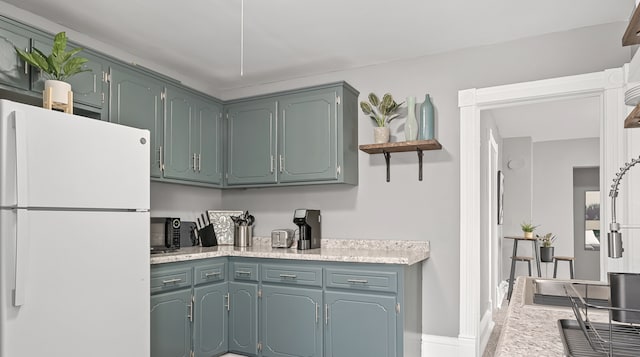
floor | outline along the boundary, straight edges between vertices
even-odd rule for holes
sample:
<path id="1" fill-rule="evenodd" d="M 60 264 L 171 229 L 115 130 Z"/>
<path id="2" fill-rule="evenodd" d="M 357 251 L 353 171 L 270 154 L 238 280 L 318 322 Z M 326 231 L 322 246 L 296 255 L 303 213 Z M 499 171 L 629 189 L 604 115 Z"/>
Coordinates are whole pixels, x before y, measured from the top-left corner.
<path id="1" fill-rule="evenodd" d="M 494 356 L 499 338 L 506 315 L 508 305 L 508 301 L 505 299 L 502 304 L 500 309 L 495 309 L 493 312 L 493 318 L 495 325 L 483 354 L 483 357 L 490 357 Z"/>

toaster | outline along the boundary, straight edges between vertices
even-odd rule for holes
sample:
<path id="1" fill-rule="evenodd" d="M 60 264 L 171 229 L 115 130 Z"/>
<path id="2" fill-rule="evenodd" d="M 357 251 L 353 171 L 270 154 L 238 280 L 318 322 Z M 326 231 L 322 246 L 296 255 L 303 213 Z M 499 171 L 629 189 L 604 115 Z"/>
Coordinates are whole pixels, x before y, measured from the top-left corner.
<path id="1" fill-rule="evenodd" d="M 292 246 L 294 239 L 294 229 L 276 229 L 271 232 L 271 244 L 272 248 L 288 248 Z"/>

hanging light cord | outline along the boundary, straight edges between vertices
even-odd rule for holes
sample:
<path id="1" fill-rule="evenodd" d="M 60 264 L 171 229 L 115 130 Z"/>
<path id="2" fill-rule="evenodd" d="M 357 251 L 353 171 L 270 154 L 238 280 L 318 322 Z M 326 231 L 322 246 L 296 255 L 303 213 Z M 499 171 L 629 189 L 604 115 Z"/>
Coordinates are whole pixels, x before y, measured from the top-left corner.
<path id="1" fill-rule="evenodd" d="M 241 29 L 241 37 L 240 42 L 241 46 L 240 53 L 240 73 L 241 77 L 243 76 L 244 62 L 244 0 L 241 0 Z"/>

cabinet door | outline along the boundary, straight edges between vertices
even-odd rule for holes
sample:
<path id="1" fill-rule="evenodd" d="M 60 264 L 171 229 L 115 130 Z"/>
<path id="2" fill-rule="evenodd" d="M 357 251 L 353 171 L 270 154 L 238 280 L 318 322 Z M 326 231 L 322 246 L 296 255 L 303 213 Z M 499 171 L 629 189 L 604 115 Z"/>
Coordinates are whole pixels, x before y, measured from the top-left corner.
<path id="1" fill-rule="evenodd" d="M 30 37 L 23 35 L 24 31 L 5 23 L 0 23 L 0 84 L 6 85 L 25 90 L 29 90 L 29 74 L 27 64 L 19 57 L 14 48 L 14 46 L 28 51 L 30 47 Z"/>
<path id="2" fill-rule="evenodd" d="M 337 171 L 337 135 L 336 94 L 334 89 L 305 92 L 284 96 L 279 99 L 279 130 L 278 134 L 279 146 L 279 182 L 295 182 L 336 180 L 338 176 Z"/>
<path id="3" fill-rule="evenodd" d="M 395 296 L 326 291 L 325 296 L 325 306 L 328 319 L 325 330 L 326 356 L 342 357 L 347 356 L 388 357 L 397 356 L 396 325 L 397 316 L 395 308 L 396 304 Z"/>
<path id="4" fill-rule="evenodd" d="M 165 137 L 165 160 L 164 177 L 171 178 L 192 180 L 196 178 L 197 174 L 197 155 L 192 149 L 192 135 L 195 124 L 195 109 L 193 101 L 193 96 L 189 93 L 175 87 L 167 87 L 166 104 Z"/>
<path id="5" fill-rule="evenodd" d="M 229 321 L 228 325 L 229 331 L 229 351 L 245 354 L 257 354 L 257 284 L 245 283 L 229 282 L 229 305 Z"/>
<path id="6" fill-rule="evenodd" d="M 198 171 L 197 180 L 203 182 L 215 184 L 221 184 L 223 167 L 222 160 L 222 105 L 215 102 L 202 99 L 195 100 L 195 123 L 192 134 L 192 150 L 198 154 Z"/>
<path id="7" fill-rule="evenodd" d="M 64 80 L 70 84 L 72 88 L 74 103 L 81 103 L 100 108 L 102 108 L 105 99 L 104 94 L 104 87 L 103 76 L 107 71 L 108 66 L 104 60 L 86 51 L 82 51 L 75 56 L 87 58 L 88 62 L 83 65 L 83 69 L 87 69 L 90 71 L 83 72 Z M 44 89 L 44 82 L 46 78 L 39 70 L 34 70 L 32 77 L 32 91 L 42 92 Z M 52 51 L 53 41 L 34 40 L 34 47 L 48 54 Z M 67 45 L 67 51 L 72 48 L 81 47 L 71 44 Z"/>
<path id="8" fill-rule="evenodd" d="M 110 68 L 110 102 L 109 117 L 111 122 L 134 127 L 150 130 L 151 136 L 150 165 L 151 177 L 160 177 L 163 151 L 163 123 L 164 107 L 161 97 L 165 87 L 161 82 L 143 74 L 115 66 Z"/>
<path id="9" fill-rule="evenodd" d="M 227 333 L 228 324 L 227 319 L 228 314 L 227 307 L 227 283 L 218 283 L 211 285 L 199 286 L 194 289 L 194 349 L 195 357 L 209 357 L 214 355 L 218 355 L 228 350 Z"/>
<path id="10" fill-rule="evenodd" d="M 159 294 L 151 296 L 150 336 L 151 340 L 151 357 L 185 357 L 189 356 L 191 349 L 191 338 L 190 321 L 188 316 L 189 306 L 191 299 L 191 290 L 180 290 L 174 292 Z"/>
<path id="11" fill-rule="evenodd" d="M 227 108 L 228 120 L 228 143 L 227 166 L 227 185 L 258 184 L 275 183 L 277 179 L 275 171 L 276 147 L 276 106 L 275 101 L 263 100 L 233 104 Z"/>
<path id="12" fill-rule="evenodd" d="M 296 356 L 323 356 L 322 349 L 322 291 L 318 289 L 312 289 L 264 285 L 261 312 L 261 337 L 263 345 L 262 355 L 271 357 Z M 367 356 L 354 354 L 352 356 Z"/>

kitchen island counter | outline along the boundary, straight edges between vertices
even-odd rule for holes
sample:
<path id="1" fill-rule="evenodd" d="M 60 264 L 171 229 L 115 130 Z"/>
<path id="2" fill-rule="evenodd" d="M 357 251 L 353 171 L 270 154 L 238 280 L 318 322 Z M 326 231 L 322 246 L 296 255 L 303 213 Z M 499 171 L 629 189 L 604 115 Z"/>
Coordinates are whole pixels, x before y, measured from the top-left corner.
<path id="1" fill-rule="evenodd" d="M 190 247 L 184 247 L 174 252 L 152 255 L 150 260 L 152 265 L 166 263 L 218 257 L 240 257 L 300 260 L 338 262 L 372 263 L 383 264 L 413 265 L 429 258 L 430 250 L 429 241 L 373 240 L 322 239 L 322 248 L 305 250 L 298 250 L 294 247 L 288 248 L 271 248 L 269 237 L 254 237 L 254 245 L 250 247 L 221 246 L 207 247 L 196 246 Z"/>
<path id="2" fill-rule="evenodd" d="M 570 307 L 562 307 L 533 304 L 533 279 L 539 279 L 522 276 L 517 279 L 513 292 L 512 298 L 509 304 L 505 320 L 497 346 L 495 356 L 500 357 L 523 356 L 541 357 L 546 356 L 564 356 L 564 349 L 558 326 L 558 319 L 576 320 L 575 314 Z M 601 312 L 590 312 L 589 315 L 593 321 L 607 321 L 607 316 Z M 582 282 L 577 280 L 565 281 L 568 282 Z"/>

